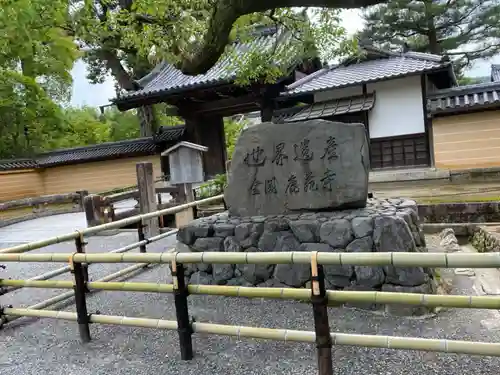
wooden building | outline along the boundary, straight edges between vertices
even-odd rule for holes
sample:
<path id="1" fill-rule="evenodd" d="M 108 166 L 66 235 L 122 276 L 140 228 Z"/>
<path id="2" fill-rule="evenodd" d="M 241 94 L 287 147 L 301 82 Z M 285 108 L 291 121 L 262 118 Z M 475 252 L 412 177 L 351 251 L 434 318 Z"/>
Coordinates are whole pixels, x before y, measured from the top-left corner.
<path id="1" fill-rule="evenodd" d="M 177 108 L 178 114 L 184 118 L 187 136 L 191 142 L 207 146 L 209 150 L 202 156 L 207 179 L 226 171 L 226 151 L 223 124 L 223 117 L 244 113 L 259 111 L 263 121 L 271 121 L 274 109 L 281 104 L 274 100 L 284 90 L 285 86 L 321 68 L 321 62 L 317 59 L 306 61 L 290 61 L 288 73 L 273 84 L 265 84 L 258 81 L 246 86 L 234 84 L 239 73 L 232 60 L 243 60 L 248 51 L 270 51 L 278 42 L 281 48 L 296 48 L 298 42 L 291 34 L 275 27 L 255 27 L 254 38 L 249 42 L 235 42 L 221 58 L 207 73 L 195 76 L 187 76 L 172 65 L 165 62 L 160 64 L 149 74 L 138 81 L 139 90 L 126 93 L 112 101 L 121 111 L 157 103 L 164 102 Z"/>
<path id="2" fill-rule="evenodd" d="M 500 167 L 500 69 L 497 75 L 499 81 L 489 83 L 457 87 L 450 89 L 440 90 L 430 95 L 428 102 L 428 108 L 432 121 L 432 126 L 435 164 L 437 168 L 452 169 L 460 170 L 478 168 Z M 492 73 L 492 78 L 496 76 Z"/>
<path id="3" fill-rule="evenodd" d="M 320 118 L 336 121 L 363 123 L 366 127 L 370 142 L 370 152 L 371 166 L 373 170 L 433 166 L 432 137 L 426 103 L 428 94 L 432 90 L 452 87 L 457 84 L 450 60 L 446 57 L 416 52 L 391 52 L 371 47 L 363 47 L 361 51 L 361 57 L 350 58 L 338 65 L 322 69 L 287 86 L 286 91 L 281 94 L 279 100 L 285 102 L 295 99 L 303 105 L 275 112 L 274 122 L 292 122 Z"/>
<path id="4" fill-rule="evenodd" d="M 100 192 L 128 186 L 136 185 L 136 163 L 145 161 L 153 163 L 155 178 L 159 178 L 163 175 L 168 174 L 168 161 L 162 159 L 160 155 L 162 151 L 182 140 L 187 140 L 184 126 L 164 127 L 153 137 L 143 138 L 53 151 L 40 154 L 31 159 L 0 160 L 0 201 L 4 201 L 50 194 L 60 194 L 84 190 L 91 192 Z"/>

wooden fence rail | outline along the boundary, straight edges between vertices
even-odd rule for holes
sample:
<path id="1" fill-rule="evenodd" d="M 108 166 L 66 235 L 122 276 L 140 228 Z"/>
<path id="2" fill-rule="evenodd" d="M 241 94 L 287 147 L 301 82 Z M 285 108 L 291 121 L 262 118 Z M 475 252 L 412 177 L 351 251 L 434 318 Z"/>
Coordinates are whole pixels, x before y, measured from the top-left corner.
<path id="1" fill-rule="evenodd" d="M 216 202 L 223 199 L 223 195 L 213 197 L 204 199 L 173 207 L 145 214 L 135 216 L 113 222 L 87 228 L 77 231 L 39 241 L 37 241 L 8 248 L 1 249 L 0 254 L 5 253 L 22 253 L 62 242 L 73 240 L 82 235 L 86 236 L 99 233 L 107 230 L 118 229 L 128 225 L 140 223 L 144 220 L 157 217 L 163 215 L 179 212 L 198 205 Z"/>
<path id="2" fill-rule="evenodd" d="M 20 222 L 37 218 L 60 214 L 82 212 L 84 199 L 87 194 L 87 191 L 80 191 L 62 194 L 47 195 L 2 202 L 0 202 L 0 227 L 2 227 Z"/>
<path id="3" fill-rule="evenodd" d="M 107 198 L 110 203 L 116 203 L 124 200 L 131 199 L 138 199 L 139 195 L 139 191 L 136 189 L 132 190 L 112 194 L 108 195 L 102 195 Z M 155 187 L 155 193 L 158 194 L 167 193 L 175 195 L 178 194 L 180 189 L 177 187 L 171 186 L 173 187 Z"/>
<path id="4" fill-rule="evenodd" d="M 0 202 L 0 211 L 17 208 L 24 207 L 32 207 L 47 204 L 76 203 L 80 203 L 82 199 L 82 195 L 86 192 L 73 192 L 71 193 L 62 194 L 46 195 L 37 197 L 27 198 L 3 202 Z"/>

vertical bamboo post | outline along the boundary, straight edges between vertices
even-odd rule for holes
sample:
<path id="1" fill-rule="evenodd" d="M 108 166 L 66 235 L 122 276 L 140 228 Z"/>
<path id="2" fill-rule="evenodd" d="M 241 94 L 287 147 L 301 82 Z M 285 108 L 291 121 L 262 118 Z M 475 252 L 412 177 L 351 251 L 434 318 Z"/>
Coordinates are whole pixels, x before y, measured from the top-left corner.
<path id="1" fill-rule="evenodd" d="M 318 361 L 318 375 L 333 375 L 332 356 L 332 344 L 328 316 L 328 309 L 327 305 L 328 301 L 326 294 L 323 267 L 317 264 L 317 252 L 313 252 L 311 258 L 311 301 L 313 306 L 313 310 L 316 338 L 316 342 Z"/>
<path id="2" fill-rule="evenodd" d="M 75 240 L 76 252 L 79 253 L 85 253 L 85 245 L 87 244 L 84 240 L 83 234 L 81 232 L 77 231 L 79 235 Z M 81 263 L 83 274 L 84 280 L 86 284 L 89 280 L 88 273 L 88 264 L 84 263 Z M 85 289 L 87 293 L 89 291 L 88 290 L 85 283 Z"/>
<path id="3" fill-rule="evenodd" d="M 172 269 L 174 296 L 175 305 L 178 329 L 179 340 L 182 360 L 190 360 L 193 358 L 192 337 L 192 332 L 193 334 L 191 323 L 189 318 L 188 303 L 187 298 L 189 294 L 185 280 L 184 268 L 183 264 L 178 263 L 174 260 L 171 265 Z"/>
<path id="4" fill-rule="evenodd" d="M 84 275 L 84 268 L 82 264 L 73 262 L 73 256 L 71 256 L 70 261 L 70 267 L 75 279 L 75 284 L 74 288 L 77 317 L 77 321 L 78 325 L 80 338 L 85 343 L 91 341 L 90 331 L 89 327 L 90 319 L 89 315 L 87 311 L 86 298 L 86 293 L 87 287 Z"/>
<path id="5" fill-rule="evenodd" d="M 4 313 L 4 308 L 8 306 L 4 306 L 0 305 L 0 330 L 7 321 L 7 317 Z M 0 295 L 3 295 L 6 291 L 8 289 L 1 287 L 0 288 Z M 0 264 L 0 270 L 5 270 L 6 268 L 6 266 L 2 264 Z M 0 280 L 2 279 L 0 276 Z"/>
<path id="6" fill-rule="evenodd" d="M 157 193 L 158 210 L 162 209 L 161 208 L 162 202 L 162 195 L 161 193 Z M 164 227 L 164 219 L 163 215 L 160 215 L 159 218 L 159 227 L 162 228 Z"/>
<path id="7" fill-rule="evenodd" d="M 146 239 L 144 231 L 145 224 L 144 226 L 143 220 L 142 220 L 137 223 L 138 234 L 138 241 L 140 242 L 145 240 Z M 144 245 L 140 245 L 139 249 L 140 253 L 146 253 L 146 244 L 142 244 Z"/>

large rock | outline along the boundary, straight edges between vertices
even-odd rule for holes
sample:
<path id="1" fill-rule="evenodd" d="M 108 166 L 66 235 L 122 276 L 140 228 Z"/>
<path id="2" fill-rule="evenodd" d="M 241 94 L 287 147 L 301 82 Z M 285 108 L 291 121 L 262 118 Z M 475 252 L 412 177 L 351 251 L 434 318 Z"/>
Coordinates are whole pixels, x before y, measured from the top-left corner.
<path id="1" fill-rule="evenodd" d="M 351 225 L 349 221 L 345 219 L 337 219 L 323 223 L 321 227 L 319 232 L 321 241 L 327 243 L 335 248 L 343 248 L 349 244 L 353 240 L 353 235 Z"/>
<path id="2" fill-rule="evenodd" d="M 460 247 L 458 243 L 458 241 L 452 228 L 445 228 L 440 234 L 440 246 L 444 248 L 446 252 L 455 252 L 460 251 Z"/>
<path id="3" fill-rule="evenodd" d="M 264 123 L 245 129 L 240 136 L 233 155 L 228 186 L 225 191 L 225 200 L 231 215 L 245 216 L 260 215 L 274 215 L 307 210 L 312 211 L 328 209 L 361 208 L 366 206 L 368 187 L 369 159 L 369 151 L 365 127 L 361 124 L 347 124 L 322 120 L 313 120 L 289 124 Z"/>
<path id="4" fill-rule="evenodd" d="M 374 227 L 373 238 L 377 252 L 416 252 L 416 244 L 409 226 L 403 218 L 399 216 L 379 216 L 374 219 Z"/>

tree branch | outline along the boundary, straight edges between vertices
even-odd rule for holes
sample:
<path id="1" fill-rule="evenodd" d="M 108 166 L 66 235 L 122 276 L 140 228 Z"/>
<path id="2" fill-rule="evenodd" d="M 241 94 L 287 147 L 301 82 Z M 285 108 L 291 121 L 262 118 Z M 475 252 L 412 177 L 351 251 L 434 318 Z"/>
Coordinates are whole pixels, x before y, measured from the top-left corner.
<path id="1" fill-rule="evenodd" d="M 277 8 L 298 7 L 317 7 L 340 8 L 361 8 L 381 3 L 385 3 L 389 0 L 216 0 L 213 11 L 208 30 L 204 38 L 203 45 L 190 56 L 186 56 L 183 61 L 178 66 L 184 74 L 193 75 L 203 74 L 213 67 L 223 53 L 229 41 L 229 36 L 234 22 L 241 16 L 256 12 L 263 12 Z"/>
<path id="2" fill-rule="evenodd" d="M 132 78 L 130 74 L 126 70 L 117 55 L 115 51 L 103 48 L 94 52 L 98 53 L 106 63 L 106 67 L 110 70 L 122 89 L 129 91 L 138 89 L 137 85 Z"/>

